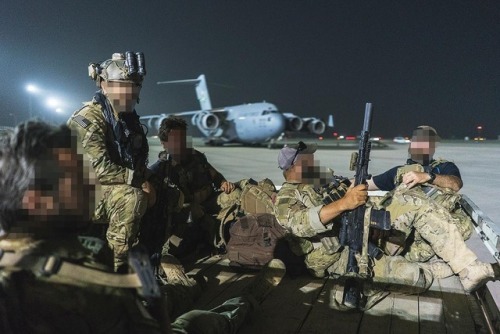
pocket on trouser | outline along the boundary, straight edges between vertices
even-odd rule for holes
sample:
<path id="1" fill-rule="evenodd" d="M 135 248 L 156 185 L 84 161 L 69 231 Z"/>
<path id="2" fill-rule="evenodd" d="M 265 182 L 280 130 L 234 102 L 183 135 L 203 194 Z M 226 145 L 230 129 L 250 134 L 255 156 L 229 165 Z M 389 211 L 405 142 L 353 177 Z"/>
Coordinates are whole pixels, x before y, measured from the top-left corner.
<path id="1" fill-rule="evenodd" d="M 416 293 L 420 293 L 426 290 L 432 283 L 432 274 L 428 271 L 422 269 L 415 263 L 409 262 L 401 256 L 384 256 L 379 260 L 375 260 L 374 271 L 374 282 L 382 285 L 386 289 L 393 292 L 398 292 L 411 294 Z"/>
<path id="2" fill-rule="evenodd" d="M 142 190 L 126 185 L 117 185 L 106 199 L 109 218 L 109 227 L 106 236 L 108 242 L 113 250 L 115 258 L 115 268 L 117 264 L 117 260 L 121 264 L 127 264 L 128 249 L 136 243 L 138 234 L 140 221 L 147 208 L 147 200 Z"/>
<path id="3" fill-rule="evenodd" d="M 322 278 L 325 277 L 327 269 L 340 259 L 341 254 L 340 252 L 332 254 L 328 254 L 322 245 L 321 247 L 314 249 L 313 251 L 306 255 L 305 259 L 305 263 L 308 269 L 314 277 Z"/>
<path id="4" fill-rule="evenodd" d="M 459 209 L 452 212 L 451 211 L 451 215 L 453 218 L 452 223 L 455 224 L 455 225 L 462 236 L 464 240 L 468 240 L 472 234 L 473 228 L 473 223 L 471 219 L 463 210 L 464 209 L 459 208 Z"/>
<path id="5" fill-rule="evenodd" d="M 431 246 L 424 240 L 423 240 L 418 232 L 415 232 L 415 236 L 414 240 L 407 248 L 406 254 L 403 256 L 408 260 L 412 262 L 426 262 L 435 255 L 435 253 Z"/>

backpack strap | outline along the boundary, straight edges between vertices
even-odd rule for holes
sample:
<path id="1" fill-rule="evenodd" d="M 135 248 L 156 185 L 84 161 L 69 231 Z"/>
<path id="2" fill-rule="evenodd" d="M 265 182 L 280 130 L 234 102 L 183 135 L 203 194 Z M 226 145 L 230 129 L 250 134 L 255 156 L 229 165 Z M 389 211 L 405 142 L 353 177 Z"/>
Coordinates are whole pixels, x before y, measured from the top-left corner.
<path id="1" fill-rule="evenodd" d="M 64 260 L 58 256 L 36 256 L 10 252 L 6 252 L 0 249 L 0 268 L 8 268 L 12 270 L 24 270 L 31 271 L 35 276 L 44 277 L 49 280 L 54 279 L 64 279 L 67 284 L 79 285 L 82 283 L 88 283 L 98 285 L 120 288 L 136 288 L 139 292 L 145 285 L 139 274 L 119 274 L 106 272 L 78 265 Z"/>

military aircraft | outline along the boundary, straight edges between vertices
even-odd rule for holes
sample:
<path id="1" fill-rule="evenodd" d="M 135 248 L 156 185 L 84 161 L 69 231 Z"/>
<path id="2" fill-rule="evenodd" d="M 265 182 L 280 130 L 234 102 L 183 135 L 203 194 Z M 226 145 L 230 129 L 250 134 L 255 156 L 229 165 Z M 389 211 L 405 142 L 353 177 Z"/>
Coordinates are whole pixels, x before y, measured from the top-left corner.
<path id="1" fill-rule="evenodd" d="M 197 97 L 200 104 L 200 110 L 180 112 L 171 114 L 164 114 L 144 116 L 140 117 L 142 123 L 147 126 L 149 134 L 156 134 L 163 119 L 171 115 L 183 117 L 191 117 L 191 123 L 198 128 L 205 137 L 205 143 L 211 145 L 221 145 L 227 143 L 239 143 L 251 145 L 265 143 L 276 139 L 286 131 L 298 132 L 302 131 L 320 135 L 326 130 L 326 123 L 320 119 L 313 117 L 302 118 L 291 113 L 280 113 L 274 104 L 265 102 L 244 104 L 213 109 L 208 91 L 205 75 L 201 74 L 197 79 L 191 79 L 159 82 L 156 84 L 194 84 Z M 330 115 L 329 125 L 333 127 L 333 119 Z"/>

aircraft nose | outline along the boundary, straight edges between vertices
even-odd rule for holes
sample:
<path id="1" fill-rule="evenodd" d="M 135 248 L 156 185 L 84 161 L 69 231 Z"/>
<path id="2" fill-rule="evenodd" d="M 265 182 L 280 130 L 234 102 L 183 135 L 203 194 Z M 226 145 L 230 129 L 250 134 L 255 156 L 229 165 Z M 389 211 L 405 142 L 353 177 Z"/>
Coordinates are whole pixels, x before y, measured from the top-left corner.
<path id="1" fill-rule="evenodd" d="M 278 113 L 273 113 L 275 114 L 270 114 L 270 118 L 269 120 L 272 125 L 273 128 L 277 130 L 276 131 L 275 135 L 278 135 L 282 133 L 285 129 L 286 124 L 286 120 L 284 116 L 282 114 Z"/>

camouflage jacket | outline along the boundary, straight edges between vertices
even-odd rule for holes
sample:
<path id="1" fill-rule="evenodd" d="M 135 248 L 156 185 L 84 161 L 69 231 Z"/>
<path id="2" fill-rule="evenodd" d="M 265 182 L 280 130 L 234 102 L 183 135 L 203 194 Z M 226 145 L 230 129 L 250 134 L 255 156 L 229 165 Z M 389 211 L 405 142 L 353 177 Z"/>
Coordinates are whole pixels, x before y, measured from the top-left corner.
<path id="1" fill-rule="evenodd" d="M 285 227 L 294 235 L 300 237 L 314 237 L 319 233 L 327 231 L 328 227 L 322 224 L 319 217 L 319 212 L 323 205 L 322 196 L 314 190 L 312 186 L 299 183 L 294 183 L 284 182 L 277 195 L 275 202 L 275 214 L 281 225 Z"/>
<path id="2" fill-rule="evenodd" d="M 191 154 L 187 156 L 187 158 L 181 162 L 173 161 L 171 178 L 173 183 L 177 185 L 184 195 L 184 201 L 187 203 L 195 202 L 200 203 L 204 202 L 215 193 L 215 189 L 219 189 L 222 183 L 225 179 L 223 175 L 214 168 L 207 160 L 204 154 L 198 151 L 193 149 Z"/>
<path id="3" fill-rule="evenodd" d="M 132 179 L 137 176 L 132 169 L 125 167 L 120 160 L 119 153 L 116 148 L 112 145 L 113 137 L 113 131 L 105 118 L 102 106 L 94 100 L 89 102 L 85 103 L 84 107 L 74 113 L 68 121 L 68 126 L 76 131 L 85 151 L 89 158 L 98 179 L 102 185 L 125 184 L 132 184 Z M 141 184 L 145 180 L 145 176 L 143 180 L 135 180 L 134 183 Z"/>

